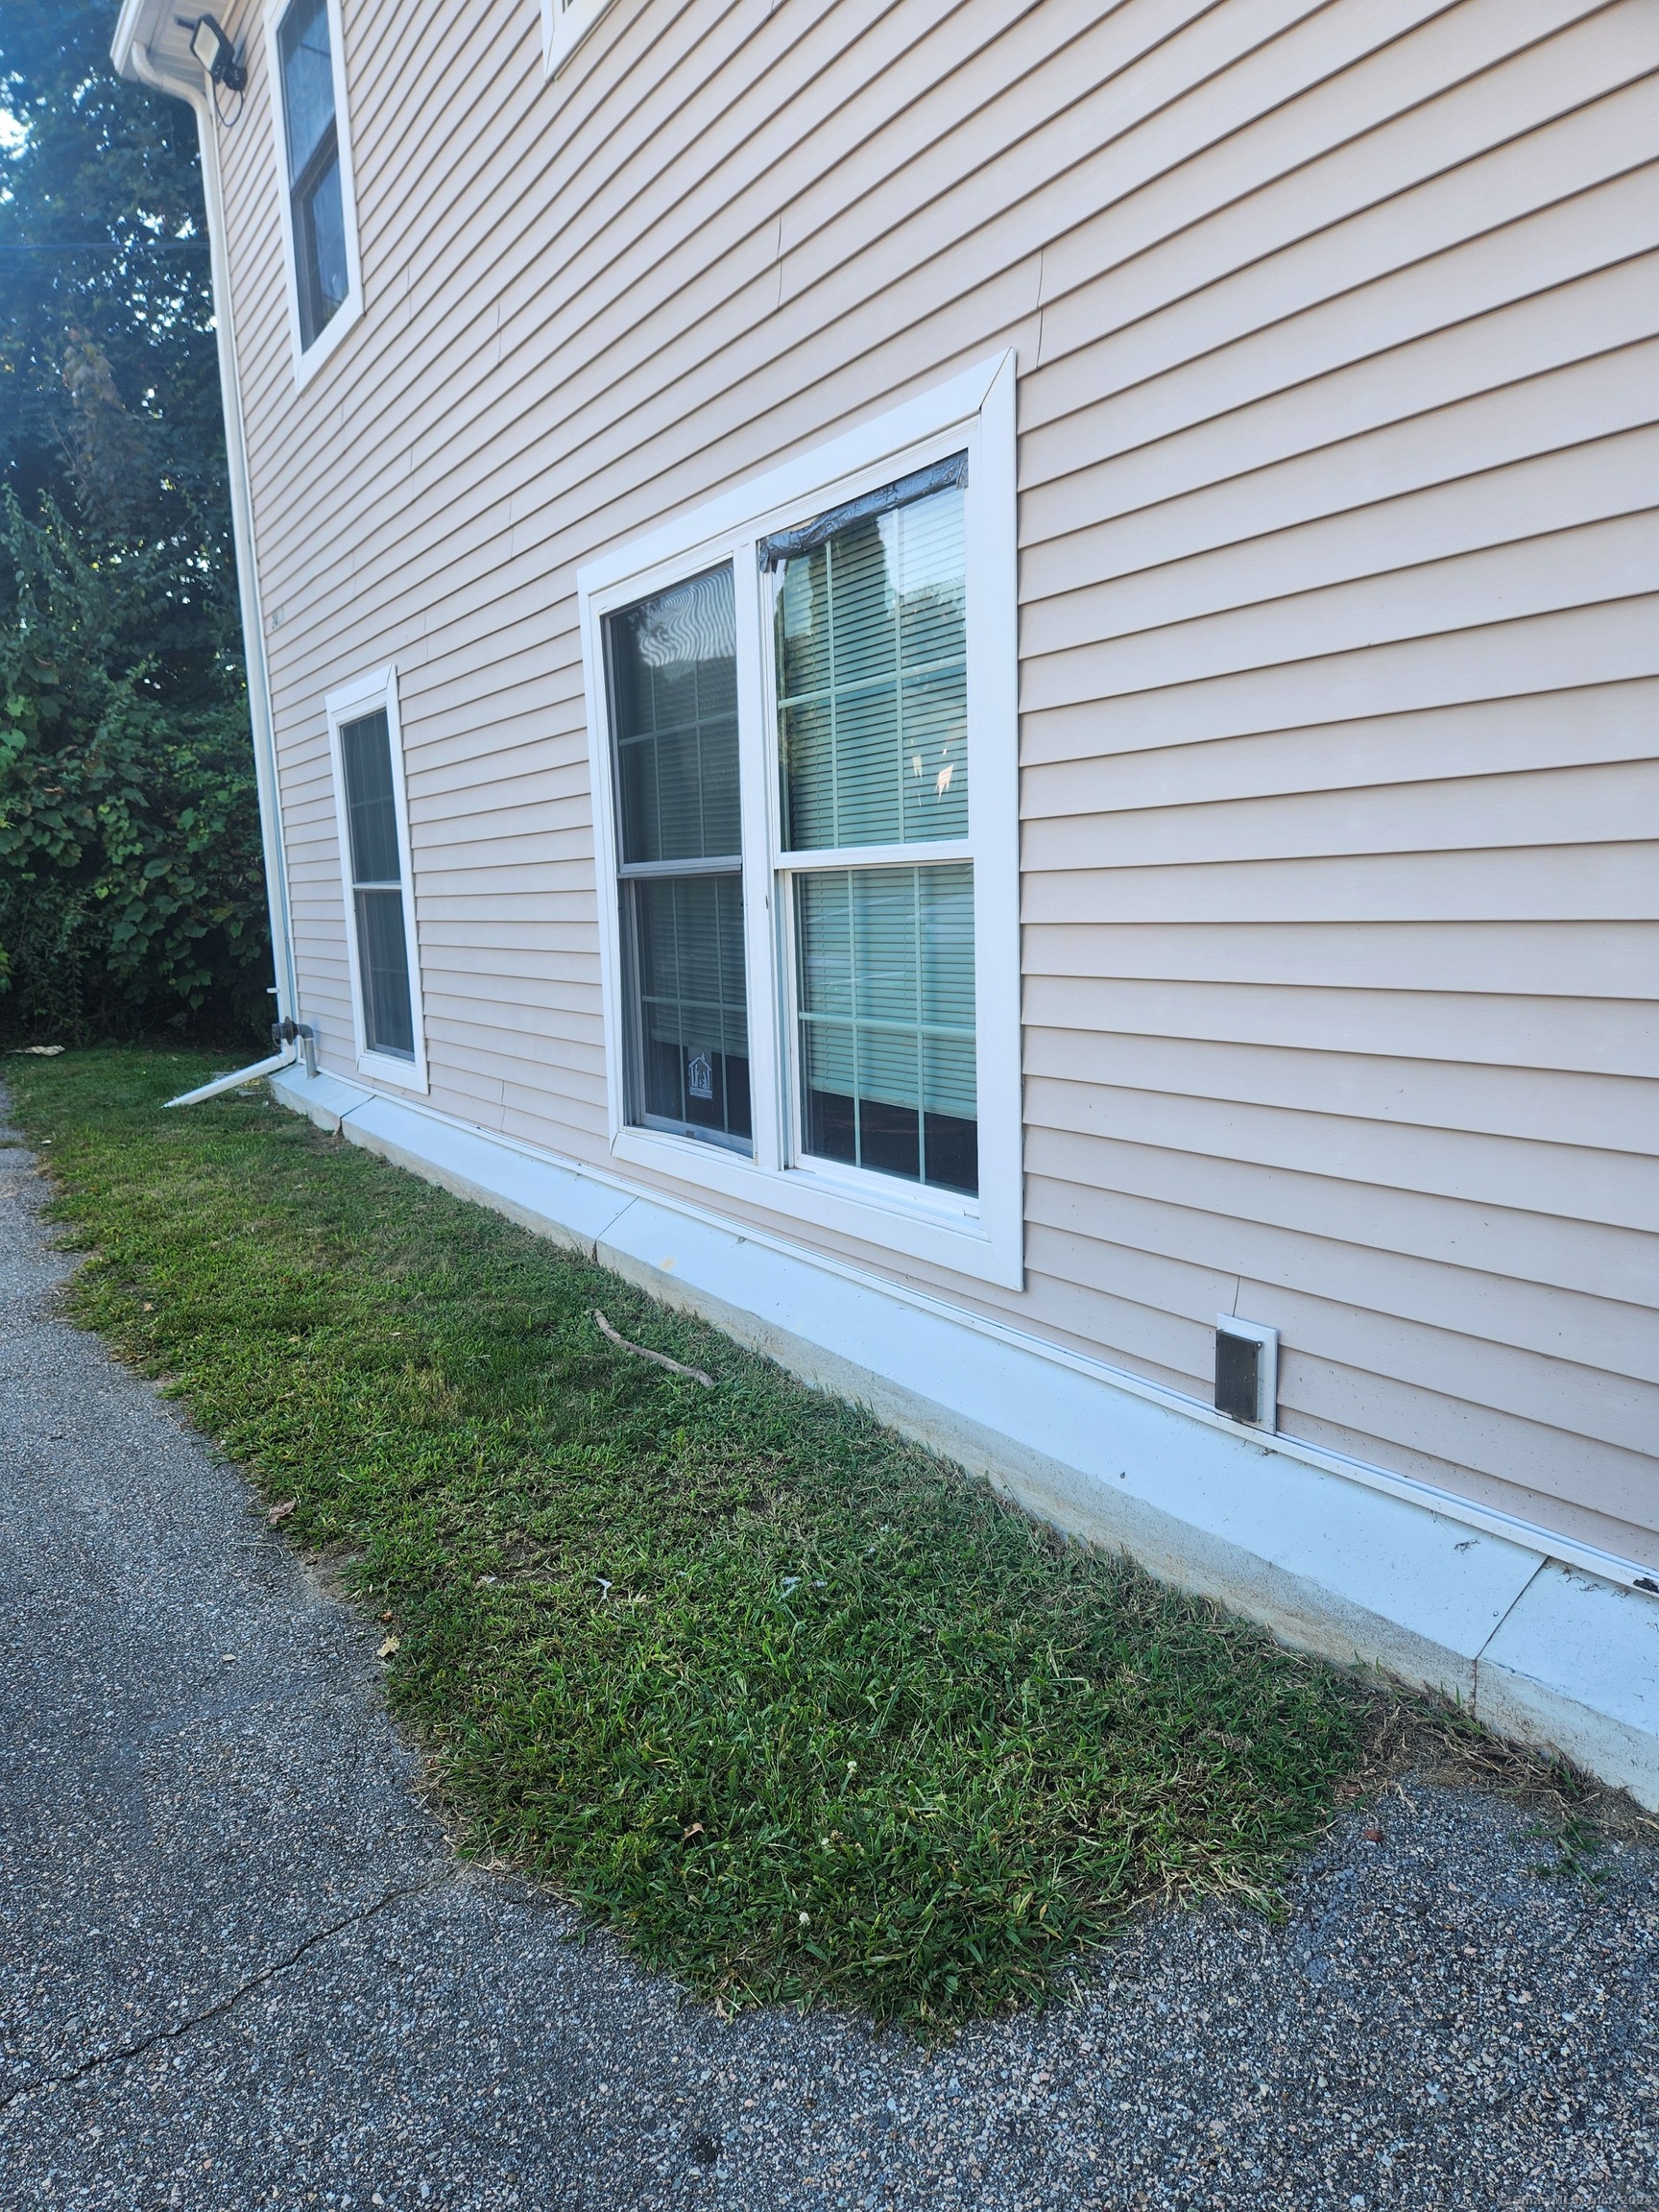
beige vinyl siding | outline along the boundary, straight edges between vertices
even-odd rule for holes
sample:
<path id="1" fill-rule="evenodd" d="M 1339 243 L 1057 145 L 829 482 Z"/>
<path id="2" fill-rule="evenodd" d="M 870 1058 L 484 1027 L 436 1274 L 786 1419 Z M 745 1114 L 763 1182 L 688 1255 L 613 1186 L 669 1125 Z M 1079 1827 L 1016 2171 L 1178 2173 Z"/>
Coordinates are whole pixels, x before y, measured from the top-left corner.
<path id="1" fill-rule="evenodd" d="M 912 1280 L 1202 1399 L 1219 1310 L 1279 1326 L 1288 1431 L 1659 1564 L 1659 15 L 1643 0 L 1128 0 L 996 4 L 617 0 L 555 85 L 543 83 L 534 0 L 423 15 L 380 0 L 343 0 L 367 312 L 304 393 L 293 389 L 269 100 L 252 12 L 234 12 L 254 64 L 245 121 L 223 146 L 303 1008 L 322 1027 L 325 1065 L 352 1073 L 343 901 L 322 705 L 325 689 L 389 660 L 398 663 L 433 1104 L 463 1119 L 595 1165 L 608 1161 L 592 835 L 574 572 L 586 559 L 1008 345 L 1019 352 L 1027 1288 L 1000 1294 L 907 1264 Z M 818 1235 L 804 1238 L 890 1272 L 887 1255 Z"/>

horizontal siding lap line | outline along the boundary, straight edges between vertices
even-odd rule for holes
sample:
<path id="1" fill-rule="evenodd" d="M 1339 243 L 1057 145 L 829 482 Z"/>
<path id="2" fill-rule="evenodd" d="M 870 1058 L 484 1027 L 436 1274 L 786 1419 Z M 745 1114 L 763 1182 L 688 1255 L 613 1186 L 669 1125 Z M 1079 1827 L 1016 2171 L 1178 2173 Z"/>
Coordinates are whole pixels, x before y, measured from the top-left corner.
<path id="1" fill-rule="evenodd" d="M 1656 1320 L 1651 1237 L 1635 1230 L 1519 1212 L 1515 1207 L 1342 1180 L 1327 1171 L 1235 1161 L 1217 1155 L 1182 1152 L 1156 1143 L 1026 1123 L 1026 1149 L 1046 1147 L 1093 1164 L 1091 1181 L 1164 1202 L 1180 1202 L 1259 1226 L 1281 1225 L 1353 1242 L 1362 1241 L 1419 1260 L 1455 1260 L 1473 1273 L 1585 1294 L 1647 1310 Z"/>
<path id="2" fill-rule="evenodd" d="M 1588 767 L 1652 758 L 1651 730 L 1659 723 L 1659 676 L 1539 691 L 1504 701 L 1476 700 L 1284 729 L 1253 731 L 1132 752 L 1083 752 L 1025 760 L 1021 775 L 1021 822 L 1039 822 L 1076 812 L 1128 813 L 1160 808 L 1394 788 L 1424 790 L 1468 779 L 1561 771 L 1563 721 L 1572 718 L 1574 763 Z"/>
<path id="3" fill-rule="evenodd" d="M 1584 607 L 1602 609 L 1651 596 L 1659 586 L 1659 541 L 1647 511 L 1411 566 L 1406 566 L 1132 632 L 1022 657 L 1022 699 L 1041 708 L 1088 696 L 1120 701 L 1137 693 L 1273 669 L 1297 661 L 1328 661 L 1344 654 L 1372 653 L 1389 645 L 1419 644 L 1461 631 L 1492 631 Z"/>
<path id="4" fill-rule="evenodd" d="M 1548 1216 L 1552 1222 L 1592 1224 L 1622 1231 L 1659 1233 L 1659 1186 L 1651 1157 L 1488 1132 L 1470 1133 L 1419 1122 L 1405 1115 L 1360 1117 L 1332 1104 L 1259 1103 L 1152 1089 L 1139 1091 L 1029 1070 L 1026 1077 L 1026 1125 L 1231 1163 L 1243 1169 L 1313 1174 L 1374 1189 Z"/>
<path id="5" fill-rule="evenodd" d="M 1259 1219 L 1205 1205 L 1194 1191 L 1172 1197 L 1079 1174 L 1086 1144 L 1061 1134 L 1038 1142 L 1027 1169 L 1032 1218 L 1081 1237 L 1256 1283 L 1270 1292 L 1313 1295 L 1407 1322 L 1596 1369 L 1646 1385 L 1659 1373 L 1659 1314 L 1653 1308 L 1564 1285 L 1546 1285 L 1474 1268 L 1461 1257 L 1395 1249 L 1363 1236 L 1343 1236 L 1334 1223 L 1314 1229 L 1274 1216 Z"/>
<path id="6" fill-rule="evenodd" d="M 1651 921 L 1654 902 L 1653 845 L 1647 840 L 1581 849 L 1532 847 L 1300 858 L 1294 861 L 1168 863 L 1149 868 L 1027 870 L 1023 876 L 1023 921 L 1082 923 L 1123 920 L 1214 922 L 1316 921 Z M 1524 865 L 1576 851 L 1595 865 L 1554 872 Z"/>
<path id="7" fill-rule="evenodd" d="M 1032 871 L 1056 868 L 1121 868 L 1289 860 L 1309 857 L 1538 847 L 1540 822 L 1549 821 L 1552 842 L 1578 848 L 1604 843 L 1659 842 L 1659 763 L 1649 742 L 1646 754 L 1565 767 L 1537 767 L 1404 783 L 1347 784 L 1334 791 L 1313 790 L 1096 810 L 1084 803 L 1070 812 L 1022 816 L 1024 865 Z"/>
<path id="8" fill-rule="evenodd" d="M 1157 397 L 1138 390 L 1121 411 L 1109 399 L 1092 399 L 1055 426 L 1022 430 L 1021 528 L 1034 551 L 1080 529 L 1110 531 L 1120 515 L 1128 520 L 1194 499 L 1221 498 L 1245 480 L 1310 470 L 1342 451 L 1422 441 L 1460 418 L 1477 451 L 1491 421 L 1521 449 L 1511 417 L 1548 392 L 1620 373 L 1625 357 L 1644 358 L 1654 348 L 1654 253 L 1640 254 L 1404 341 L 1400 346 L 1366 352 L 1308 381 L 1247 397 L 1220 411 L 1128 421 L 1104 457 L 1077 453 L 1079 433 L 1092 448 L 1102 442 L 1095 425 Z"/>
<path id="9" fill-rule="evenodd" d="M 1329 1113 L 1391 1125 L 1562 1146 L 1576 1154 L 1616 1153 L 1640 1161 L 1659 1154 L 1659 1091 L 1651 1081 L 1576 1070 L 1494 1070 L 1456 1060 L 1395 1059 L 1335 1047 L 1203 1040 L 1129 1030 L 1081 1031 L 1030 1019 L 1025 1017 L 1025 1072 L 1051 1082 L 1153 1098 L 1170 1095 L 1222 1107 L 1233 1105 L 1283 1115 L 1293 1130 L 1297 1114 Z M 1076 1115 L 1061 1114 L 1060 1123 L 1076 1125 Z"/>
<path id="10" fill-rule="evenodd" d="M 1194 679 L 1180 678 L 1119 696 L 1094 688 L 1022 702 L 1022 763 L 1028 767 L 1066 757 L 1078 748 L 1078 723 L 1090 733 L 1084 751 L 1157 751 L 1172 742 L 1192 743 L 1468 704 L 1570 689 L 1585 684 L 1644 680 L 1659 674 L 1659 592 L 1319 655 L 1310 655 Z"/>
<path id="11" fill-rule="evenodd" d="M 1303 592 L 1404 573 L 1508 545 L 1544 542 L 1557 533 L 1659 509 L 1659 425 L 1653 423 L 1654 387 L 1645 389 L 1646 419 L 1613 433 L 1534 451 L 1494 467 L 1281 522 L 1240 507 L 1232 514 L 1230 534 L 1194 546 L 1154 546 L 1103 571 L 1086 558 L 1043 588 L 1029 554 L 1022 558 L 1022 650 L 1034 658 L 1085 638 L 1102 640 L 1245 607 L 1261 607 Z"/>
<path id="12" fill-rule="evenodd" d="M 1246 448 L 1220 465 L 1212 450 L 1200 483 L 1189 485 L 1173 470 L 1137 471 L 1139 453 L 1091 471 L 1095 519 L 1080 520 L 1073 477 L 1060 479 L 1062 497 L 1050 498 L 1045 483 L 1023 485 L 1020 519 L 1022 604 L 1286 531 L 1363 512 L 1422 494 L 1491 486 L 1510 468 L 1545 455 L 1564 454 L 1652 424 L 1658 340 L 1643 337 L 1441 400 L 1430 394 L 1425 404 L 1384 421 L 1357 424 L 1320 438 L 1304 422 L 1294 448 L 1259 455 Z M 1180 432 L 1158 444 L 1160 460 L 1172 464 Z"/>
<path id="13" fill-rule="evenodd" d="M 1653 999 L 1594 999 L 1477 989 L 1410 989 L 1369 978 L 1354 986 L 1184 976 L 1107 975 L 1079 966 L 1070 974 L 1026 973 L 1024 1025 L 1067 1027 L 1079 1036 L 1125 1035 L 1207 1045 L 1353 1053 L 1385 1062 L 1394 1059 L 1476 1070 L 1512 1069 L 1522 1075 L 1591 1076 L 1599 1080 L 1647 1083 L 1659 1079 L 1659 1035 L 1654 1031 Z"/>
<path id="14" fill-rule="evenodd" d="M 1516 1464 L 1518 1443 L 1553 1449 L 1565 1461 L 1570 1441 L 1588 1439 L 1623 1458 L 1634 1455 L 1640 1471 L 1644 1445 L 1659 1413 L 1659 1390 L 1633 1378 L 1618 1382 L 1601 1369 L 1520 1352 L 1474 1335 L 1462 1337 L 1294 1293 L 1266 1295 L 1266 1307 L 1286 1340 L 1282 1356 L 1281 1420 L 1292 1430 L 1297 1411 L 1356 1425 L 1351 1402 L 1346 1413 L 1332 1400 L 1330 1377 L 1362 1378 L 1377 1388 L 1409 1388 L 1497 1425 L 1507 1449 L 1481 1471 L 1496 1474 Z M 1173 1308 L 1158 1268 L 1148 1283 L 1140 1252 L 1104 1246 L 1084 1254 L 1066 1231 L 1042 1225 L 1034 1238 L 1048 1280 L 1090 1294 L 1116 1309 L 1112 1346 L 1208 1382 L 1213 1356 L 1214 1297 L 1204 1298 L 1200 1269 L 1184 1269 L 1190 1310 Z M 1477 1375 L 1506 1395 L 1488 1399 L 1470 1392 Z M 1231 1301 L 1236 1287 L 1229 1280 L 1223 1295 Z M 1385 1358 L 1389 1367 L 1367 1364 Z"/>

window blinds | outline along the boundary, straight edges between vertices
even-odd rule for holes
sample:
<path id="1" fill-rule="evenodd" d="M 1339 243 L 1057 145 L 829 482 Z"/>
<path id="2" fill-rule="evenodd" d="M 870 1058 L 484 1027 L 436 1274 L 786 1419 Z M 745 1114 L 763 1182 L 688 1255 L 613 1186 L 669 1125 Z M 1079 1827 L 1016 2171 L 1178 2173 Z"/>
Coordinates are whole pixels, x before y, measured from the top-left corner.
<path id="1" fill-rule="evenodd" d="M 877 1170 L 971 1192 L 977 1189 L 973 871 L 964 863 L 938 866 L 808 872 L 797 878 L 798 1000 L 808 1150 Z"/>
<path id="2" fill-rule="evenodd" d="M 951 461 L 768 542 L 779 569 L 774 625 L 784 852 L 810 853 L 965 838 L 968 829 L 966 579 L 963 480 Z M 977 1190 L 973 868 L 955 861 L 812 869 L 795 876 L 796 981 L 803 1146 L 808 1153 L 969 1193 Z"/>
<path id="3" fill-rule="evenodd" d="M 633 1118 L 748 1147 L 751 1126 L 741 880 L 734 613 L 732 570 L 727 565 L 607 618 L 607 647 L 616 765 L 621 914 L 633 1025 L 629 1085 Z"/>
<path id="4" fill-rule="evenodd" d="M 962 490 L 955 486 L 905 507 L 859 517 L 782 565 L 776 619 L 785 849 L 798 851 L 964 836 L 968 821 L 965 592 Z"/>

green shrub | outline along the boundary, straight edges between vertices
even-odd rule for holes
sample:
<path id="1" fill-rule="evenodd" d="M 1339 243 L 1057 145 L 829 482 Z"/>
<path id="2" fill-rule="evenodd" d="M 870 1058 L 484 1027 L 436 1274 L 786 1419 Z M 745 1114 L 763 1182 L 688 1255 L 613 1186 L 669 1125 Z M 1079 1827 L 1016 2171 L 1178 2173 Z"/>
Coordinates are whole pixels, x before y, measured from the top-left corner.
<path id="1" fill-rule="evenodd" d="M 134 659 L 127 637 L 132 607 L 155 596 L 143 548 L 95 565 L 50 502 L 33 521 L 9 498 L 0 597 L 0 1033 L 40 1039 L 127 1038 L 167 1027 L 204 1035 L 258 1035 L 271 966 L 256 801 L 245 704 L 228 681 L 186 701 L 167 696 L 149 659 Z"/>

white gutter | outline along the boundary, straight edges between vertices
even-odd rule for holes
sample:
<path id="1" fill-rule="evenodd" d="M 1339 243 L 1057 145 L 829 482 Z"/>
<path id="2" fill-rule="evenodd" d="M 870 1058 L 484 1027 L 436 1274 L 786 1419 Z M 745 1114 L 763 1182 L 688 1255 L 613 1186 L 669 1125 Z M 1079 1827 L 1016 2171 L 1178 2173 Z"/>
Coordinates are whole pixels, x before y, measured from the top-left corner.
<path id="1" fill-rule="evenodd" d="M 119 74 L 187 103 L 195 111 L 201 153 L 240 612 L 279 1021 L 298 1021 L 298 990 L 272 702 L 257 570 L 251 487 L 235 343 L 232 297 L 216 124 L 207 80 L 185 52 L 157 54 L 139 33 L 179 31 L 165 0 L 125 0 L 112 44 L 112 57 Z"/>

